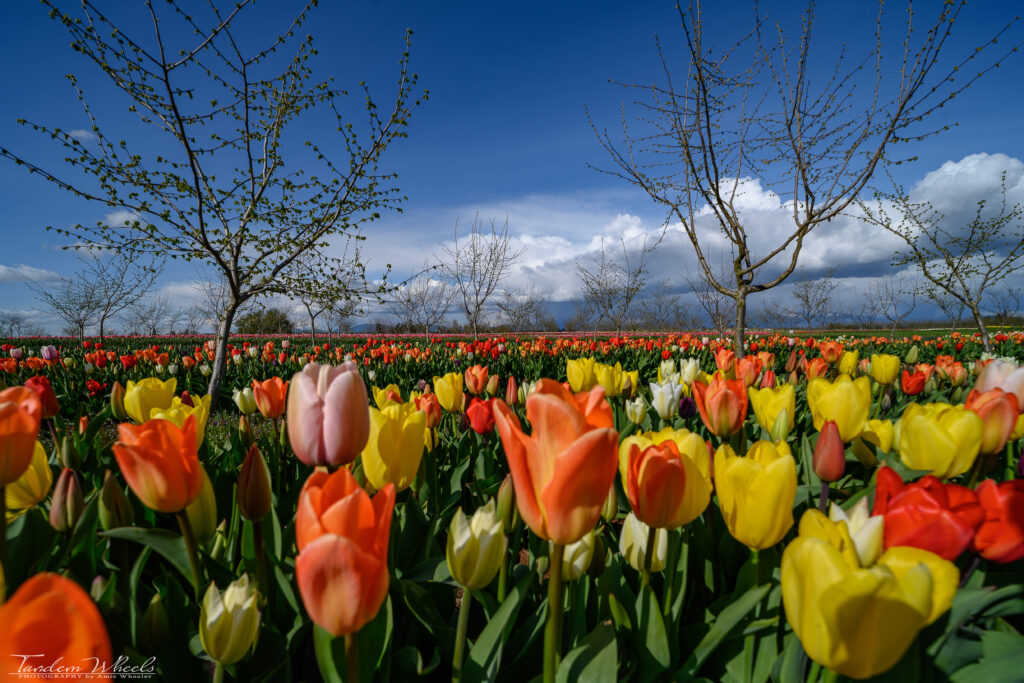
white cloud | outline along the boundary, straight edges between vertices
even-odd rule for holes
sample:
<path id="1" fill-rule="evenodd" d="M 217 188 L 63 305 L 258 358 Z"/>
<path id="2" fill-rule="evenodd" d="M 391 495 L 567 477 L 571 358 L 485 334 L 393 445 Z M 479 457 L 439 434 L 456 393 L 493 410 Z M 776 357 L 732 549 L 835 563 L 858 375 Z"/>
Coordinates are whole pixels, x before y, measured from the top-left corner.
<path id="1" fill-rule="evenodd" d="M 56 273 L 52 271 L 22 264 L 15 266 L 9 266 L 0 264 L 0 282 L 5 283 L 9 283 L 35 281 L 44 282 L 58 280 L 60 276 Z"/>
<path id="2" fill-rule="evenodd" d="M 81 143 L 86 144 L 96 142 L 98 138 L 92 131 L 84 129 L 75 129 L 68 132 L 68 135 Z"/>

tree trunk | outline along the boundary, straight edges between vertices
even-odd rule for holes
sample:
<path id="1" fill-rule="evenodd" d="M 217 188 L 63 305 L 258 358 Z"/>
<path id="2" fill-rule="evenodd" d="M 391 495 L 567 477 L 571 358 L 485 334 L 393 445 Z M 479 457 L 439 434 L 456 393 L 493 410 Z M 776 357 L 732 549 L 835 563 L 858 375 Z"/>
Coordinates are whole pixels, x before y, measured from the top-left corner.
<path id="1" fill-rule="evenodd" d="M 210 377 L 207 392 L 211 397 L 211 411 L 217 404 L 219 391 L 225 375 L 228 351 L 227 347 L 232 323 L 238 307 L 238 302 L 230 301 L 219 324 L 215 344 L 215 355 L 213 368 Z"/>
<path id="2" fill-rule="evenodd" d="M 986 352 L 991 352 L 991 341 L 989 333 L 985 324 L 981 313 L 976 304 L 972 302 L 970 306 L 971 312 L 982 338 L 983 347 Z"/>
<path id="3" fill-rule="evenodd" d="M 105 317 L 101 317 L 99 323 L 99 335 L 101 343 L 104 342 Z"/>
<path id="4" fill-rule="evenodd" d="M 315 316 L 310 313 L 310 326 L 311 324 L 310 333 L 311 345 L 316 345 L 315 332 Z"/>
<path id="5" fill-rule="evenodd" d="M 743 358 L 745 354 L 744 346 L 745 336 L 746 301 L 747 295 L 747 291 L 742 291 L 737 296 L 735 300 L 736 304 L 734 336 L 734 352 L 737 359 Z"/>

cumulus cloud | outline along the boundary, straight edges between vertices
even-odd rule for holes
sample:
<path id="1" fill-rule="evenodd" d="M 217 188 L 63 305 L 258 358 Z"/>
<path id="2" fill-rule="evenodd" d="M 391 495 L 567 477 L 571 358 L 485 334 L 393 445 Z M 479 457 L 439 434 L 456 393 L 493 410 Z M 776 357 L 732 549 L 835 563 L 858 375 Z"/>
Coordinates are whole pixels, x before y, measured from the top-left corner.
<path id="1" fill-rule="evenodd" d="M 4 283 L 27 282 L 33 281 L 44 282 L 58 280 L 60 276 L 56 273 L 52 271 L 22 264 L 15 266 L 11 266 L 0 264 L 0 282 Z"/>
<path id="2" fill-rule="evenodd" d="M 68 132 L 68 135 L 79 142 L 85 144 L 96 142 L 98 138 L 92 131 L 84 129 L 75 129 Z"/>

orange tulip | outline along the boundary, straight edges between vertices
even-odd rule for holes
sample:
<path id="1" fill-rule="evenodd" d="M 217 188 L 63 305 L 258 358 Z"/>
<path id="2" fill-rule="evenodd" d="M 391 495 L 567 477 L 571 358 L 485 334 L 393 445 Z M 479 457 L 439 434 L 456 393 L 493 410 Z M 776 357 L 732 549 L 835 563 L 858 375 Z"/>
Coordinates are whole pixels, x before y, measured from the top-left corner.
<path id="1" fill-rule="evenodd" d="M 746 356 L 735 363 L 737 378 L 741 380 L 746 387 L 753 386 L 756 382 L 761 373 L 763 363 L 759 358 L 752 356 Z"/>
<path id="2" fill-rule="evenodd" d="M 511 471 L 518 506 L 523 519 L 540 538 L 564 545 L 576 542 L 594 527 L 614 479 L 617 463 L 618 436 L 613 427 L 613 416 L 602 387 L 598 385 L 589 391 L 576 394 L 553 380 L 541 378 L 526 401 L 527 418 L 532 426 L 532 433 L 528 436 L 523 433 L 520 421 L 504 401 L 496 400 L 494 406 L 495 421 Z"/>
<path id="3" fill-rule="evenodd" d="M 357 631 L 376 616 L 387 595 L 389 584 L 387 558 L 395 490 L 392 484 L 386 484 L 372 500 L 361 488 L 347 469 L 343 468 L 331 474 L 317 470 L 308 479 L 300 495 L 296 520 L 296 539 L 300 552 L 296 560 L 296 576 L 303 602 L 313 621 L 336 637 Z"/>
<path id="4" fill-rule="evenodd" d="M 824 341 L 818 344 L 821 357 L 828 364 L 835 364 L 840 358 L 844 347 L 842 343 L 837 341 Z"/>
<path id="5" fill-rule="evenodd" d="M 693 382 L 694 398 L 703 422 L 711 432 L 721 437 L 730 436 L 741 429 L 746 416 L 748 405 L 747 389 L 741 380 L 728 380 L 716 375 L 708 385 L 698 381 Z"/>
<path id="6" fill-rule="evenodd" d="M 114 455 L 129 486 L 147 507 L 164 513 L 179 513 L 197 499 L 202 491 L 204 482 L 203 472 L 198 459 L 195 416 L 189 415 L 180 429 L 170 420 L 152 419 L 140 425 L 124 423 L 118 425 L 119 439 L 113 446 Z"/>
<path id="7" fill-rule="evenodd" d="M 265 417 L 273 419 L 279 418 L 284 414 L 288 383 L 280 378 L 275 376 L 262 382 L 252 380 L 252 391 L 258 409 Z"/>
<path id="8" fill-rule="evenodd" d="M 39 395 L 31 389 L 24 387 L 11 387 L 0 392 L 0 487 L 4 487 L 14 482 L 28 469 L 34 451 L 42 417 L 42 408 Z"/>
<path id="9" fill-rule="evenodd" d="M 818 357 L 808 361 L 805 370 L 808 379 L 819 377 L 825 377 L 829 368 L 829 364 L 822 358 Z"/>
<path id="10" fill-rule="evenodd" d="M 0 672 L 5 680 L 42 681 L 51 679 L 50 675 L 28 673 L 32 668 L 56 666 L 69 667 L 67 675 L 54 668 L 52 672 L 65 681 L 108 680 L 112 677 L 92 673 L 94 666 L 109 667 L 112 663 L 111 647 L 107 629 L 98 609 L 84 589 L 71 580 L 54 573 L 39 573 L 26 580 L 8 601 L 0 607 Z M 84 667 L 82 674 L 74 675 L 70 667 Z"/>
<path id="11" fill-rule="evenodd" d="M 736 360 L 734 351 L 723 347 L 718 349 L 714 352 L 714 356 L 717 367 L 722 373 L 731 378 L 735 378 L 735 368 Z"/>
<path id="12" fill-rule="evenodd" d="M 996 388 L 983 392 L 972 390 L 966 398 L 965 407 L 979 416 L 984 424 L 982 444 L 979 452 L 983 455 L 991 455 L 1001 451 L 1013 432 L 1019 413 L 1019 407 L 1016 395 Z"/>
<path id="13" fill-rule="evenodd" d="M 474 395 L 479 395 L 484 392 L 487 384 L 489 371 L 487 367 L 479 365 L 474 365 L 466 369 L 464 375 L 465 386 L 467 391 Z"/>
<path id="14" fill-rule="evenodd" d="M 676 442 L 670 439 L 650 446 L 642 450 L 639 444 L 633 444 L 629 454 L 629 467 L 625 483 L 626 493 L 634 513 L 638 519 L 651 527 L 674 529 L 689 523 L 703 512 L 710 500 L 710 472 L 702 472 L 699 464 L 692 459 L 689 454 L 681 454 Z M 698 436 L 697 443 L 703 452 L 705 447 Z"/>

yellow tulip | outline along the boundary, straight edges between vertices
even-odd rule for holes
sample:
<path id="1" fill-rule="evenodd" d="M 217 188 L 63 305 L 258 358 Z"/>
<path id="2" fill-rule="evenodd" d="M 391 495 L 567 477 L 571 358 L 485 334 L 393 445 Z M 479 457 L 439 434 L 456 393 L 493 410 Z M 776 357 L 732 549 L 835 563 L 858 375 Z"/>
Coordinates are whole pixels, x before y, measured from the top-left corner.
<path id="1" fill-rule="evenodd" d="M 137 383 L 129 380 L 124 395 L 124 407 L 129 417 L 137 423 L 141 424 L 148 420 L 154 409 L 166 409 L 170 407 L 176 391 L 176 379 L 172 377 L 164 382 L 155 376 L 144 379 Z"/>
<path id="2" fill-rule="evenodd" d="M 478 590 L 487 586 L 495 577 L 507 548 L 507 539 L 505 535 L 503 521 L 496 513 L 495 502 L 493 497 L 485 506 L 476 510 L 468 520 L 461 508 L 457 510 L 450 525 L 446 553 L 447 566 L 453 578 L 468 590 Z"/>
<path id="3" fill-rule="evenodd" d="M 870 566 L 874 564 L 882 552 L 884 535 L 884 515 L 873 515 L 869 512 L 866 497 L 862 497 L 849 511 L 844 510 L 835 503 L 830 504 L 829 519 L 836 524 L 844 524 L 854 545 L 860 566 Z"/>
<path id="4" fill-rule="evenodd" d="M 633 370 L 631 371 L 623 371 L 622 373 L 620 385 L 620 393 L 625 394 L 627 398 L 631 398 L 636 395 L 639 387 L 639 370 Z"/>
<path id="5" fill-rule="evenodd" d="M 870 381 L 865 377 L 860 377 L 855 380 L 846 375 L 839 375 L 833 383 L 821 377 L 811 379 L 807 386 L 807 404 L 812 414 L 814 426 L 820 433 L 827 419 L 836 422 L 842 441 L 849 442 L 860 435 L 868 418 L 871 399 Z"/>
<path id="6" fill-rule="evenodd" d="M 1014 429 L 1009 439 L 1011 441 L 1016 441 L 1024 437 L 1024 414 L 1022 414 L 1017 418 Z"/>
<path id="7" fill-rule="evenodd" d="M 204 545 L 212 537 L 217 525 L 217 518 L 216 499 L 211 480 L 201 464 L 203 480 L 203 486 L 199 496 L 185 509 L 187 515 L 195 537 L 200 545 Z"/>
<path id="8" fill-rule="evenodd" d="M 211 404 L 211 395 L 206 395 L 200 398 L 194 396 L 190 398 L 194 404 L 190 406 L 182 402 L 181 397 L 173 397 L 169 405 L 165 408 L 152 408 L 148 419 L 161 419 L 173 422 L 178 428 L 183 428 L 185 421 L 190 415 L 195 416 L 197 448 L 201 446 L 203 442 Z"/>
<path id="9" fill-rule="evenodd" d="M 388 403 L 395 403 L 394 399 L 388 397 L 389 392 L 392 392 L 400 397 L 401 393 L 399 387 L 395 384 L 390 384 L 382 389 L 375 386 L 372 389 L 375 403 L 378 408 L 381 409 Z M 410 397 L 410 401 L 413 401 L 412 397 Z"/>
<path id="10" fill-rule="evenodd" d="M 6 487 L 7 519 L 9 521 L 45 500 L 52 486 L 53 476 L 44 448 L 37 440 L 29 466 L 17 480 Z"/>
<path id="11" fill-rule="evenodd" d="M 984 424 L 976 414 L 962 406 L 935 403 L 924 406 L 912 402 L 905 410 L 900 420 L 899 429 L 898 450 L 903 463 L 913 469 L 931 471 L 935 476 L 944 479 L 965 473 L 970 469 L 978 455 L 984 434 Z"/>
<path id="12" fill-rule="evenodd" d="M 442 377 L 434 377 L 434 392 L 437 396 L 441 407 L 450 412 L 461 412 L 463 401 L 463 373 L 453 372 L 447 374 Z"/>
<path id="13" fill-rule="evenodd" d="M 671 359 L 665 359 L 660 362 L 658 367 L 657 380 L 659 384 L 664 383 L 678 374 L 678 372 L 675 360 L 670 358 Z"/>
<path id="14" fill-rule="evenodd" d="M 623 378 L 621 363 L 616 363 L 615 366 L 599 363 L 594 363 L 593 370 L 596 382 L 601 385 L 605 390 L 605 395 L 609 398 L 620 395 Z"/>
<path id="15" fill-rule="evenodd" d="M 705 511 L 709 505 L 712 487 L 710 461 L 706 443 L 700 436 L 685 429 L 673 430 L 670 426 L 661 430 L 632 435 L 623 440 L 619 448 L 619 470 L 624 485 L 628 478 L 629 466 L 629 455 L 633 445 L 637 445 L 642 451 L 648 447 L 670 440 L 675 442 L 685 469 L 686 477 L 685 490 L 675 492 L 683 501 L 680 517 L 686 519 L 688 523 Z"/>
<path id="16" fill-rule="evenodd" d="M 754 411 L 755 417 L 759 425 L 767 432 L 771 431 L 780 413 L 785 410 L 788 417 L 788 423 L 790 432 L 794 428 L 795 420 L 795 390 L 793 385 L 785 384 L 772 388 L 756 389 L 752 387 L 748 388 L 750 403 Z"/>
<path id="17" fill-rule="evenodd" d="M 426 415 L 412 403 L 387 405 L 381 410 L 370 407 L 370 436 L 362 455 L 362 463 L 367 479 L 379 491 L 390 481 L 399 492 L 409 487 L 415 478 L 423 454 L 426 424 Z"/>
<path id="18" fill-rule="evenodd" d="M 859 554 L 853 550 L 846 521 L 835 523 L 816 510 L 808 510 L 800 521 L 800 536 L 788 545 L 783 554 L 781 572 L 782 596 L 787 617 L 808 655 L 815 661 L 845 676 L 860 679 L 883 673 L 897 663 L 916 637 L 919 630 L 941 616 L 950 606 L 959 581 L 959 572 L 955 565 L 927 551 L 909 547 L 894 547 L 881 556 L 873 566 L 861 567 Z"/>
<path id="19" fill-rule="evenodd" d="M 875 447 L 880 448 L 884 452 L 891 452 L 894 439 L 894 424 L 888 420 L 869 419 L 858 438 L 854 440 L 852 448 L 854 454 L 863 465 L 876 466 L 877 462 Z"/>
<path id="20" fill-rule="evenodd" d="M 571 359 L 567 361 L 567 375 L 569 384 L 574 392 L 590 391 L 597 383 L 595 372 L 596 359 L 592 358 Z"/>
<path id="21" fill-rule="evenodd" d="M 243 575 L 241 579 L 234 581 L 222 594 L 212 582 L 203 599 L 200 618 L 200 637 L 203 648 L 211 658 L 227 666 L 240 660 L 255 643 L 260 625 L 260 614 L 255 587 L 249 583 L 248 575 Z"/>
<path id="22" fill-rule="evenodd" d="M 899 357 L 887 354 L 873 354 L 871 357 L 871 368 L 870 373 L 872 378 L 881 385 L 887 385 L 893 383 L 896 379 L 898 375 L 901 363 Z"/>
<path id="23" fill-rule="evenodd" d="M 859 353 L 856 351 L 844 351 L 841 355 L 838 366 L 839 373 L 853 377 L 856 372 L 859 359 Z"/>
<path id="24" fill-rule="evenodd" d="M 732 536 L 752 549 L 765 549 L 779 542 L 794 523 L 792 510 L 797 486 L 796 463 L 786 442 L 759 441 L 753 444 L 745 457 L 738 456 L 728 444 L 720 446 L 714 457 L 714 478 L 721 511 L 726 524 Z"/>

